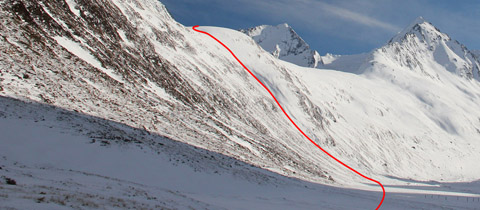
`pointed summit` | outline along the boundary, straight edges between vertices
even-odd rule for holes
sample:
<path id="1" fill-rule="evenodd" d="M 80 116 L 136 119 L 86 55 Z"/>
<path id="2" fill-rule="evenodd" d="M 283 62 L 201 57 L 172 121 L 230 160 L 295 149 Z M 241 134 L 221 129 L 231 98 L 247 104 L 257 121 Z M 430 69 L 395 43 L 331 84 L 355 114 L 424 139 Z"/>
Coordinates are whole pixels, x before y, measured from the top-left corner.
<path id="1" fill-rule="evenodd" d="M 407 27 L 390 40 L 387 45 L 377 50 L 374 54 L 389 59 L 391 63 L 395 63 L 402 67 L 406 68 L 432 78 L 438 78 L 439 73 L 443 69 L 462 77 L 471 79 L 474 78 L 480 81 L 480 63 L 477 57 L 464 46 L 457 41 L 450 38 L 447 34 L 443 33 L 429 22 L 422 17 L 418 17 Z"/>
<path id="2" fill-rule="evenodd" d="M 322 65 L 321 57 L 317 51 L 310 49 L 309 45 L 286 23 L 275 26 L 265 25 L 255 27 L 241 31 L 254 39 L 256 43 L 260 45 L 265 50 L 269 52 L 276 57 L 282 60 L 301 66 L 316 68 Z"/>
<path id="3" fill-rule="evenodd" d="M 421 16 L 418 17 L 414 20 L 412 24 L 420 24 L 426 22 L 428 22 Z"/>
<path id="4" fill-rule="evenodd" d="M 277 25 L 277 27 L 284 26 L 282 27 L 288 28 L 292 28 L 286 23 L 281 24 Z"/>

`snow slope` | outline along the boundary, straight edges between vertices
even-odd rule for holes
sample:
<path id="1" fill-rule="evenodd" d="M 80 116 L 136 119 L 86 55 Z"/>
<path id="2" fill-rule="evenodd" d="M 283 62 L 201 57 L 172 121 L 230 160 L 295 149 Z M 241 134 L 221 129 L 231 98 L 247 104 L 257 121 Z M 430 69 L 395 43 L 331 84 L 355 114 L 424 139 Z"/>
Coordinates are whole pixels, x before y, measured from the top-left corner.
<path id="1" fill-rule="evenodd" d="M 479 84 L 475 81 L 470 81 L 452 75 L 447 71 L 442 72 L 449 80 L 442 83 L 430 82 L 426 77 L 398 78 L 402 83 L 383 78 L 383 72 L 370 72 L 363 75 L 352 74 L 336 71 L 317 71 L 307 68 L 302 69 L 284 62 L 278 62 L 278 65 L 286 66 L 280 70 L 263 66 L 264 62 L 254 46 L 250 48 L 241 41 L 242 36 L 231 30 L 219 28 L 200 28 L 211 33 L 227 44 L 248 67 L 255 72 L 268 87 L 278 96 L 281 103 L 308 134 L 320 140 L 321 144 L 340 157 L 352 157 L 345 161 L 356 167 L 365 168 L 381 173 L 403 177 L 440 180 L 475 180 L 479 171 L 475 164 L 479 147 L 479 134 L 478 130 L 480 113 L 470 108 L 479 103 Z M 399 161 L 403 157 L 408 157 L 408 161 Z M 289 82 L 285 75 L 293 79 Z M 324 115 L 315 117 L 319 112 Z M 405 75 L 399 73 L 398 77 Z M 463 151 L 469 151 L 468 155 Z"/>
<path id="2" fill-rule="evenodd" d="M 339 166 L 306 141 L 286 119 L 263 88 L 236 62 L 226 50 L 212 39 L 174 21 L 161 3 L 153 0 L 121 1 L 21 1 L 0 2 L 0 28 L 3 33 L 0 42 L 0 96 L 47 104 L 63 109 L 119 123 L 229 157 L 241 162 L 282 175 L 308 181 L 352 188 L 379 190 L 376 186 L 366 185 L 367 181 Z M 238 31 L 214 27 L 200 27 L 216 36 L 231 48 L 248 67 L 270 88 L 298 125 L 319 144 L 341 160 L 368 176 L 378 179 L 387 185 L 414 185 L 433 182 L 472 182 L 479 179 L 480 169 L 476 166 L 480 155 L 480 110 L 476 109 L 480 103 L 480 86 L 475 77 L 475 61 L 451 49 L 460 46 L 446 40 L 433 40 L 426 45 L 411 29 L 405 40 L 399 39 L 361 58 L 350 57 L 347 64 L 335 63 L 336 69 L 347 65 L 351 70 L 321 70 L 303 67 L 282 61 L 263 49 L 250 37 Z M 123 132 L 111 134 L 109 127 L 100 128 L 111 144 L 134 144 Z M 421 23 L 419 34 L 439 34 L 427 23 Z M 367 199 L 361 206 L 375 206 L 378 198 L 374 196 Z M 414 65 L 407 59 L 411 51 L 421 55 Z M 464 66 L 443 67 L 454 58 Z M 7 159 L 20 162 L 23 157 L 9 153 Z M 410 200 L 401 200 L 398 206 L 410 206 Z M 428 50 L 430 46 L 438 46 L 438 54 Z M 154 144 L 158 140 L 137 140 Z M 90 171 L 108 173 L 97 168 Z M 446 57 L 437 56 L 443 52 L 448 53 Z M 397 46 L 403 53 L 396 53 Z M 467 75 L 471 66 L 471 77 Z"/>
<path id="3" fill-rule="evenodd" d="M 349 55 L 336 55 L 328 54 L 328 53 L 324 56 L 321 57 L 324 62 L 323 68 L 326 69 L 331 69 L 345 72 L 354 73 L 359 73 L 364 69 L 362 68 L 364 63 L 369 61 L 370 57 L 370 54 L 368 53 Z"/>
<path id="4" fill-rule="evenodd" d="M 2 133 L 0 152 L 0 208 L 13 209 L 41 209 L 102 208 L 189 209 L 250 209 L 254 208 L 269 209 L 336 209 L 373 208 L 379 198 L 378 193 L 352 189 L 346 189 L 316 184 L 284 177 L 266 170 L 260 169 L 223 155 L 194 147 L 160 136 L 114 122 L 36 103 L 29 103 L 9 98 L 0 97 L 0 129 Z M 474 209 L 480 201 L 471 202 L 476 199 L 472 193 L 443 193 L 441 187 L 426 183 L 421 186 L 436 188 L 438 192 L 428 192 L 417 189 L 417 194 L 390 193 L 385 203 L 384 209 L 424 208 L 429 209 L 439 208 Z M 117 139 L 114 135 L 106 136 L 104 130 L 110 130 L 110 134 L 120 134 L 121 138 L 130 139 L 134 144 Z M 16 185 L 6 185 L 5 178 L 15 179 Z"/>

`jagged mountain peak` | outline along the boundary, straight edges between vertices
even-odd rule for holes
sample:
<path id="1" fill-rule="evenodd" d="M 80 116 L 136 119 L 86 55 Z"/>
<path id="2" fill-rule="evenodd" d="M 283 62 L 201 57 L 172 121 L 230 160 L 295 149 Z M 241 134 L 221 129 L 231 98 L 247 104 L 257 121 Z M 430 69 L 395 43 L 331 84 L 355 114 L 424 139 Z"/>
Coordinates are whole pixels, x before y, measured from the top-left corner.
<path id="1" fill-rule="evenodd" d="M 263 25 L 247 29 L 241 31 L 251 37 L 265 50 L 269 52 L 276 57 L 282 60 L 296 64 L 300 66 L 317 68 L 323 64 L 321 57 L 317 51 L 311 49 L 309 45 L 297 34 L 293 28 L 286 23 L 285 23 L 274 26 L 268 25 Z"/>
<path id="2" fill-rule="evenodd" d="M 397 64 L 402 67 L 415 71 L 432 78 L 439 78 L 439 74 L 442 69 L 453 73 L 465 78 L 472 79 L 472 78 L 479 79 L 479 73 L 480 65 L 477 57 L 462 44 L 455 40 L 451 39 L 449 35 L 441 31 L 431 23 L 427 21 L 422 17 L 418 17 L 407 27 L 391 39 L 388 44 L 374 51 L 374 55 L 378 58 L 387 58 L 380 63 L 389 64 Z"/>
<path id="3" fill-rule="evenodd" d="M 294 36 L 295 36 L 299 37 L 297 33 L 286 23 L 282 23 L 275 26 L 271 25 L 261 25 L 254 27 L 246 29 L 239 30 L 251 36 L 257 36 L 261 34 L 265 29 L 269 30 L 273 30 L 276 32 L 282 32 L 290 33 Z"/>

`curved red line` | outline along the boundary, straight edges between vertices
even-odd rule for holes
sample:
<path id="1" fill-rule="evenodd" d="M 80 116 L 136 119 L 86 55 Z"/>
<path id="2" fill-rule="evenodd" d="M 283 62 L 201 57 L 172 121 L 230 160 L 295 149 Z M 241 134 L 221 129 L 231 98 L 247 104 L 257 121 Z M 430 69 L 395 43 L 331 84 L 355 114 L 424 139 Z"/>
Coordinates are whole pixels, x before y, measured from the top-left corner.
<path id="1" fill-rule="evenodd" d="M 362 174 L 344 163 L 329 153 L 316 143 L 302 131 L 286 112 L 282 106 L 280 104 L 272 92 L 253 74 L 239 59 L 225 44 L 212 35 L 207 32 L 196 29 L 198 25 L 192 27 L 193 30 L 197 32 L 205 34 L 209 36 L 219 43 L 232 54 L 232 55 L 250 75 L 256 79 L 258 83 L 264 87 L 272 97 L 276 103 L 285 115 L 290 121 L 305 138 L 306 138 L 314 145 L 323 152 L 336 161 L 345 167 L 362 177 L 377 184 L 382 188 L 383 194 L 381 202 L 379 204 L 376 209 L 377 210 L 380 208 L 384 200 L 385 196 L 385 190 L 383 185 L 378 181 L 368 177 Z"/>

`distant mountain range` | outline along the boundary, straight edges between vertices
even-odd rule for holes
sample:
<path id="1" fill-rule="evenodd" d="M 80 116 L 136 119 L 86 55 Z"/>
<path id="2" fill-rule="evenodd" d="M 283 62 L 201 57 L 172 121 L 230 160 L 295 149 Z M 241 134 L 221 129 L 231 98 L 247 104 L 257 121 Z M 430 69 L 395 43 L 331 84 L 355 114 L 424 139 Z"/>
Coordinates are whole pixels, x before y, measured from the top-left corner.
<path id="1" fill-rule="evenodd" d="M 251 37 L 264 49 L 279 59 L 299 65 L 307 67 L 333 69 L 354 72 L 358 70 L 367 63 L 377 62 L 382 63 L 382 61 L 374 61 L 375 58 L 380 57 L 388 58 L 389 62 L 394 62 L 400 66 L 409 68 L 410 70 L 420 72 L 430 77 L 435 77 L 435 72 L 427 72 L 424 66 L 434 63 L 439 65 L 428 69 L 443 68 L 462 77 L 479 79 L 479 51 L 471 51 L 457 41 L 453 40 L 430 23 L 423 19 L 423 17 L 420 17 L 415 20 L 407 27 L 390 40 L 387 45 L 375 50 L 369 54 L 349 55 L 345 56 L 328 54 L 324 56 L 320 56 L 317 51 L 310 49 L 309 45 L 287 24 L 281 24 L 277 26 L 271 26 L 263 25 L 241 31 Z"/>

